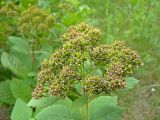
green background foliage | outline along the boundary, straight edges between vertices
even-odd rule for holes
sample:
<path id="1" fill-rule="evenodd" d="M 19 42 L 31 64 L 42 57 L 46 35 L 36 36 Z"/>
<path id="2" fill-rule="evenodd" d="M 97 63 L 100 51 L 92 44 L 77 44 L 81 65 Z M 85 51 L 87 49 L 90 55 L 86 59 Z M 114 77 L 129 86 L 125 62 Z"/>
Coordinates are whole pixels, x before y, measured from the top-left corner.
<path id="1" fill-rule="evenodd" d="M 81 22 L 86 22 L 102 30 L 103 34 L 102 43 L 111 43 L 116 40 L 125 40 L 129 46 L 138 52 L 143 60 L 144 65 L 140 70 L 135 73 L 135 77 L 140 80 L 136 89 L 128 91 L 126 89 L 117 93 L 120 99 L 118 102 L 120 106 L 126 108 L 122 118 L 125 120 L 159 120 L 160 118 L 160 66 L 160 28 L 159 30 L 160 22 L 159 23 L 160 15 L 160 0 L 85 0 L 12 0 L 18 7 L 18 13 L 16 10 L 16 16 L 9 16 L 10 10 L 4 14 L 0 14 L 0 53 L 1 57 L 0 68 L 0 117 L 2 114 L 2 119 L 7 119 L 10 115 L 13 120 L 22 120 L 20 116 L 15 116 L 20 112 L 22 116 L 27 120 L 31 117 L 32 111 L 27 105 L 27 104 L 31 98 L 32 91 L 36 84 L 36 77 L 40 67 L 40 63 L 47 58 L 58 48 L 62 45 L 60 38 L 60 36 L 70 25 L 74 25 Z M 36 50 L 33 50 L 31 45 L 32 41 L 22 35 L 17 26 L 16 20 L 20 15 L 19 13 L 27 9 L 30 5 L 34 5 L 38 6 L 46 12 L 54 16 L 56 20 L 53 26 L 50 30 L 50 34 L 43 41 Z M 46 110 L 36 115 L 37 119 L 44 120 L 40 117 L 49 109 L 54 111 L 58 109 L 64 108 L 64 113 L 67 108 L 65 105 L 54 104 L 53 98 L 50 98 L 52 102 L 48 102 L 49 98 L 45 102 L 42 100 L 35 104 L 32 100 L 29 106 L 41 106 L 38 111 L 41 111 L 41 107 L 53 106 L 44 109 Z M 0 11 L 7 6 L 9 0 L 1 0 L 0 5 Z M 113 105 L 110 109 L 120 114 L 123 109 Z M 134 81 L 127 84 L 129 89 L 139 82 L 133 78 L 129 78 Z M 115 98 L 103 98 L 112 101 L 108 103 L 114 103 Z M 96 113 L 100 115 L 95 117 L 98 119 L 104 119 L 100 116 L 105 113 Z M 9 111 L 7 115 L 3 113 L 3 107 Z M 104 114 L 111 112 L 104 107 L 98 109 L 102 109 L 107 112 Z M 80 106 L 86 103 L 79 100 Z M 111 120 L 110 116 L 106 116 L 106 119 Z M 10 107 L 14 109 L 11 115 L 11 112 Z M 107 103 L 102 106 L 109 106 Z M 96 99 L 92 104 L 96 103 Z M 95 113 L 99 111 L 91 111 Z M 120 116 L 116 116 L 118 120 Z M 48 103 L 48 106 L 43 104 Z M 70 107 L 70 112 L 73 110 Z M 92 118 L 93 113 L 90 113 Z M 97 103 L 100 108 L 101 105 Z M 85 101 L 85 98 L 81 99 Z"/>

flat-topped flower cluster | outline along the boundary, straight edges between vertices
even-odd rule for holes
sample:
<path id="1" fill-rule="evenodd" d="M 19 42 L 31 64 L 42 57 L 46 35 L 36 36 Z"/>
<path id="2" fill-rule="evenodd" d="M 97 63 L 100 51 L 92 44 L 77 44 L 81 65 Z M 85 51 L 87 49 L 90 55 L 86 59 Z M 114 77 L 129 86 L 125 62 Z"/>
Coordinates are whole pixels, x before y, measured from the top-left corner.
<path id="1" fill-rule="evenodd" d="M 67 96 L 72 91 L 74 92 L 76 85 L 80 85 L 81 90 L 80 94 L 86 94 L 89 96 L 93 96 L 101 93 L 105 93 L 107 94 L 111 92 L 125 87 L 125 78 L 128 74 L 132 73 L 133 69 L 138 67 L 143 64 L 137 53 L 126 46 L 125 42 L 121 41 L 117 41 L 112 44 L 108 45 L 99 45 L 102 35 L 101 31 L 85 23 L 81 23 L 81 24 L 70 27 L 62 36 L 63 46 L 59 49 L 55 51 L 51 57 L 43 62 L 41 66 L 41 70 L 38 75 L 37 85 L 33 93 L 33 98 L 37 98 L 49 96 Z M 85 65 L 86 61 L 91 61 L 89 62 L 93 64 L 89 67 L 95 68 L 88 72 L 85 69 Z M 103 74 L 94 74 L 95 69 L 98 69 Z"/>
<path id="2" fill-rule="evenodd" d="M 24 36 L 32 36 L 33 34 L 42 33 L 48 32 L 54 23 L 55 22 L 55 18 L 51 15 L 48 14 L 43 10 L 35 6 L 30 6 L 29 8 L 23 11 L 18 19 L 18 25 L 19 29 Z"/>

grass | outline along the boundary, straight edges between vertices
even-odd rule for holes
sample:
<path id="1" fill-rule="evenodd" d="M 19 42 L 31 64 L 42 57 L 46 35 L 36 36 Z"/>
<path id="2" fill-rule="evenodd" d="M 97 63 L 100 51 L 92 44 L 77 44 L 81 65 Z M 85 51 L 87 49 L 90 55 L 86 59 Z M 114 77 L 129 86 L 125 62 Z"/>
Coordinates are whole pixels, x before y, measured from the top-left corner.
<path id="1" fill-rule="evenodd" d="M 94 0 L 93 3 L 86 2 L 92 9 L 96 8 L 95 14 L 92 14 L 90 19 L 87 19 L 89 23 L 96 25 L 101 28 L 104 32 L 104 36 L 103 41 L 105 43 L 110 43 L 116 40 L 124 40 L 134 49 L 138 51 L 144 62 L 144 66 L 142 67 L 140 71 L 136 72 L 135 77 L 139 79 L 140 83 L 135 90 L 126 92 L 120 95 L 120 104 L 126 108 L 126 112 L 124 114 L 123 120 L 160 120 L 160 50 L 160 28 L 159 30 L 160 23 L 159 18 L 160 20 L 160 0 L 118 0 L 102 0 L 98 1 Z"/>

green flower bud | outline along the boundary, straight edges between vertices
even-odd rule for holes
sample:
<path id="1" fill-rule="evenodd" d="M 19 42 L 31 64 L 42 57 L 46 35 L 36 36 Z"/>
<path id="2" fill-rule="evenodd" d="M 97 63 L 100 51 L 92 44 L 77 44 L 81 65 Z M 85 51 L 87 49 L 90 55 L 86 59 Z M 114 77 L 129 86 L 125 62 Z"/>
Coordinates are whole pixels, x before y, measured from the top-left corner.
<path id="1" fill-rule="evenodd" d="M 36 89 L 35 87 L 33 94 L 32 92 L 32 97 L 37 99 L 43 97 L 45 97 L 44 93 L 45 95 L 45 91 L 42 85 L 38 84 L 37 83 Z"/>
<path id="2" fill-rule="evenodd" d="M 56 83 L 58 82 L 53 82 L 51 86 L 50 87 L 50 91 L 51 95 L 56 96 L 65 96 L 66 94 L 66 92 L 61 84 Z"/>
<path id="3" fill-rule="evenodd" d="M 49 87 L 52 82 L 56 80 L 56 77 L 52 73 L 50 69 L 43 69 L 39 72 L 38 77 L 38 82 L 36 87 L 32 95 L 34 98 L 44 97 L 48 95 L 49 95 L 49 91 L 50 87 Z"/>
<path id="4" fill-rule="evenodd" d="M 42 23 L 37 26 L 37 31 L 38 31 L 42 32 L 48 29 L 46 25 Z"/>
<path id="5" fill-rule="evenodd" d="M 30 30 L 30 25 L 26 24 L 22 24 L 20 28 L 21 30 L 21 31 L 25 32 L 29 32 Z"/>
<path id="6" fill-rule="evenodd" d="M 64 43 L 68 41 L 74 41 L 74 40 L 76 41 L 81 39 L 85 40 L 90 44 L 94 46 L 98 43 L 101 37 L 101 32 L 97 29 L 91 26 L 84 23 L 82 23 L 76 26 L 72 26 L 68 29 L 66 33 L 63 34 L 62 39 Z"/>
<path id="7" fill-rule="evenodd" d="M 52 25 L 55 21 L 56 20 L 52 17 L 54 16 L 49 15 L 51 16 L 49 16 L 46 18 L 46 22 L 48 26 Z"/>
<path id="8" fill-rule="evenodd" d="M 125 86 L 125 81 L 124 77 L 118 76 L 114 76 L 114 77 L 110 79 L 107 83 L 108 90 L 109 89 L 112 91 L 124 88 Z"/>
<path id="9" fill-rule="evenodd" d="M 61 81 L 65 81 L 63 83 L 68 86 L 69 85 L 73 86 L 71 85 L 76 82 L 77 80 L 78 82 L 80 77 L 79 76 L 74 69 L 70 66 L 64 66 L 60 72 L 59 74 L 59 78 Z"/>
<path id="10" fill-rule="evenodd" d="M 91 76 L 85 79 L 81 82 L 85 95 L 86 94 L 90 96 L 101 93 L 102 92 L 103 92 L 104 87 L 105 89 L 105 84 L 101 77 L 97 76 Z"/>
<path id="11" fill-rule="evenodd" d="M 127 73 L 126 74 L 126 69 L 124 65 L 122 63 L 116 62 L 118 63 L 110 63 L 107 68 L 107 73 L 108 79 L 112 78 L 114 76 L 120 76 L 124 77 Z"/>
<path id="12" fill-rule="evenodd" d="M 106 64 L 110 61 L 109 55 L 110 53 L 110 46 L 106 45 L 101 45 L 97 47 L 94 47 L 91 51 L 90 49 L 90 54 L 91 58 L 95 63 L 96 65 L 99 64 L 103 63 Z"/>
<path id="13" fill-rule="evenodd" d="M 74 52 L 76 53 L 72 53 L 70 59 L 69 58 L 68 62 L 73 68 L 78 69 L 81 67 L 86 59 L 85 55 L 80 52 Z"/>

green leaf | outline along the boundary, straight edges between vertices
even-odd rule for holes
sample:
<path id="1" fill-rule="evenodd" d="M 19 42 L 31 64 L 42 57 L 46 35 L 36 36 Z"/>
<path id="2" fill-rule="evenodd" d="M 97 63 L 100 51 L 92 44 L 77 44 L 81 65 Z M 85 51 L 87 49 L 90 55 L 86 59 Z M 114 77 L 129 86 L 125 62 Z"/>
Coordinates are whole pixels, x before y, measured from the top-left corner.
<path id="1" fill-rule="evenodd" d="M 89 104 L 98 103 L 98 102 L 101 103 L 97 106 L 100 106 L 98 107 L 107 105 L 116 106 L 117 104 L 117 96 L 101 96 L 91 101 Z"/>
<path id="2" fill-rule="evenodd" d="M 11 120 L 30 120 L 32 113 L 32 109 L 28 107 L 27 107 L 26 103 L 21 100 L 22 99 L 17 99 L 17 100 L 14 106 L 13 110 L 11 114 Z"/>
<path id="3" fill-rule="evenodd" d="M 130 1 L 132 5 L 136 5 L 138 1 L 139 0 L 132 0 Z"/>
<path id="4" fill-rule="evenodd" d="M 104 106 L 99 109 L 95 110 L 95 109 L 90 110 L 94 112 L 90 112 L 89 116 L 89 120 L 121 120 L 121 116 L 123 111 L 123 108 L 119 107 L 111 106 L 107 105 L 109 106 Z"/>
<path id="5" fill-rule="evenodd" d="M 27 71 L 31 71 L 32 69 L 32 58 L 31 54 L 26 54 L 20 53 L 13 51 L 11 51 L 10 54 L 11 55 L 15 57 L 16 59 L 17 57 L 17 59 L 23 66 Z"/>
<path id="6" fill-rule="evenodd" d="M 119 107 L 116 106 L 117 102 L 117 97 L 113 96 L 115 97 L 109 96 L 103 96 L 99 97 L 93 100 L 89 103 L 89 120 L 120 120 L 122 112 L 123 112 L 123 108 Z"/>
<path id="7" fill-rule="evenodd" d="M 28 71 L 23 65 L 20 60 L 19 60 L 15 57 L 11 55 L 7 54 L 9 53 L 3 52 L 1 58 L 2 65 L 6 68 L 7 68 L 11 71 L 16 75 L 19 77 L 23 78 L 27 75 Z"/>
<path id="8" fill-rule="evenodd" d="M 72 105 L 72 100 L 67 97 L 66 97 L 62 99 L 59 99 L 58 102 L 57 100 L 55 104 L 60 105 L 64 105 L 68 107 L 71 107 Z"/>
<path id="9" fill-rule="evenodd" d="M 24 83 L 26 82 L 21 80 L 15 79 L 13 79 L 11 83 L 11 90 L 13 94 L 13 95 L 16 99 L 19 98 L 20 98 L 26 102 L 28 102 L 31 98 L 32 90 L 30 86 L 26 83 Z"/>
<path id="10" fill-rule="evenodd" d="M 95 65 L 93 61 L 87 59 L 84 63 L 84 70 L 85 74 L 92 73 L 92 74 L 98 76 L 96 75 L 101 76 L 103 75 L 101 74 L 103 74 L 101 69 L 100 69 L 96 66 Z"/>
<path id="11" fill-rule="evenodd" d="M 139 82 L 139 80 L 138 80 L 133 77 L 127 77 L 126 80 L 126 88 L 129 89 L 133 89 Z"/>
<path id="12" fill-rule="evenodd" d="M 0 83 L 0 101 L 1 103 L 12 104 L 15 102 L 15 99 L 12 94 L 10 87 L 10 82 L 12 81 L 9 80 L 7 80 Z"/>
<path id="13" fill-rule="evenodd" d="M 52 105 L 54 106 L 50 106 L 45 109 L 36 115 L 36 119 L 39 120 L 80 120 L 80 116 L 79 113 L 72 112 L 71 109 L 63 105 Z"/>
<path id="14" fill-rule="evenodd" d="M 28 72 L 27 76 L 30 77 L 34 77 L 38 74 L 34 71 L 30 71 L 32 72 Z"/>
<path id="15" fill-rule="evenodd" d="M 23 7 L 27 7 L 31 5 L 37 4 L 38 2 L 38 0 L 20 0 L 20 4 L 21 3 Z"/>
<path id="16" fill-rule="evenodd" d="M 84 69 L 87 73 L 88 72 L 90 71 L 91 63 L 88 59 L 85 61 L 84 62 Z"/>
<path id="17" fill-rule="evenodd" d="M 17 37 L 10 36 L 9 38 L 9 42 L 8 40 L 10 47 L 10 49 L 14 50 L 18 52 L 28 54 L 28 53 L 32 51 L 30 51 L 31 49 L 27 41 L 21 38 Z"/>
<path id="18" fill-rule="evenodd" d="M 40 67 L 41 63 L 43 60 L 48 58 L 49 56 L 50 58 L 51 53 L 52 55 L 53 50 L 51 45 L 46 44 L 44 45 L 43 45 L 39 51 L 34 51 L 35 57 L 36 58 L 35 61 L 35 67 L 38 68 Z"/>
<path id="19" fill-rule="evenodd" d="M 80 16 L 79 16 L 75 13 L 71 12 L 73 13 L 68 13 L 70 12 L 66 13 L 64 17 L 62 19 L 63 24 L 67 26 L 74 24 L 80 21 Z"/>
<path id="20" fill-rule="evenodd" d="M 73 104 L 73 108 L 80 108 L 84 106 L 88 101 L 88 97 L 85 95 L 86 96 L 82 96 L 74 101 Z"/>
<path id="21" fill-rule="evenodd" d="M 41 55 L 42 58 L 45 59 L 49 57 L 50 57 L 51 53 L 52 55 L 53 50 L 52 45 L 46 44 L 45 44 L 41 47 L 40 51 L 43 51 Z"/>
<path id="22" fill-rule="evenodd" d="M 75 84 L 75 88 L 78 93 L 80 94 L 82 90 L 82 87 L 80 83 L 76 83 L 78 84 Z"/>
<path id="23" fill-rule="evenodd" d="M 23 39 L 18 37 L 9 37 L 9 42 L 10 48 L 9 46 L 10 50 L 10 54 L 17 58 L 23 65 L 24 66 L 28 69 L 31 70 L 32 68 L 32 55 L 31 50 L 32 52 L 31 48 L 26 40 Z"/>
<path id="24" fill-rule="evenodd" d="M 43 97 L 45 98 L 36 99 L 32 98 L 27 105 L 27 106 L 40 108 L 41 107 L 46 107 L 51 105 L 55 103 L 58 99 L 58 97 L 52 96 L 48 97 Z"/>
<path id="25" fill-rule="evenodd" d="M 92 73 L 95 75 L 102 76 L 103 74 L 101 70 L 99 69 L 96 70 Z"/>

